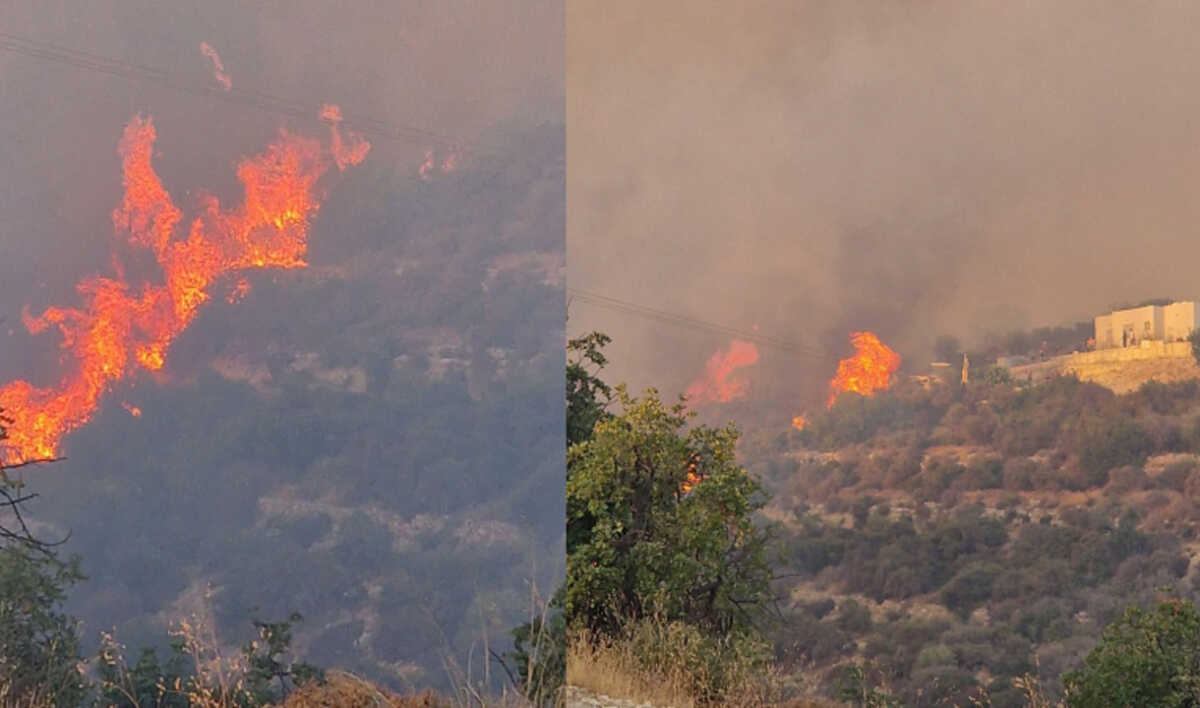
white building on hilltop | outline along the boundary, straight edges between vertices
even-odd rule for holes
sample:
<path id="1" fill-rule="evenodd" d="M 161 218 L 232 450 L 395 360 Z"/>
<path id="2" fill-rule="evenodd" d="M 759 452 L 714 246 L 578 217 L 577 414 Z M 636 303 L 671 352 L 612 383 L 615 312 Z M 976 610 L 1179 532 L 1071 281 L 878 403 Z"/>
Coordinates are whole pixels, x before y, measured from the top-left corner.
<path id="1" fill-rule="evenodd" d="M 1186 340 L 1193 330 L 1200 328 L 1200 320 L 1196 319 L 1200 311 L 1195 301 L 1181 301 L 1163 305 L 1152 305 L 1115 311 L 1095 318 L 1095 349 L 1104 349 L 1134 346 L 1143 341 L 1155 341 L 1170 342 Z"/>

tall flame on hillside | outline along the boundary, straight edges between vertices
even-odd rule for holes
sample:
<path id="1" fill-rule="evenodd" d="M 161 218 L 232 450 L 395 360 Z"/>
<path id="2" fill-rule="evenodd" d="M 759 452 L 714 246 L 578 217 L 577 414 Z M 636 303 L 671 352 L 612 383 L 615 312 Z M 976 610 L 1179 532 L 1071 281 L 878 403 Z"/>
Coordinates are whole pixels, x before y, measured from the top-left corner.
<path id="1" fill-rule="evenodd" d="M 340 169 L 363 160 L 370 145 L 357 136 L 342 137 L 339 131 L 340 112 L 333 106 L 324 106 L 321 116 L 331 124 L 333 148 L 325 150 L 319 141 L 283 133 L 262 152 L 239 162 L 236 173 L 244 188 L 242 204 L 224 209 L 215 196 L 201 196 L 199 212 L 184 226 L 183 214 L 172 200 L 150 162 L 157 132 L 151 119 L 136 115 L 127 125 L 119 145 L 125 189 L 121 204 L 111 213 L 114 228 L 131 246 L 151 252 L 161 270 L 161 282 L 134 285 L 127 281 L 118 262 L 117 275 L 88 277 L 76 286 L 84 304 L 78 308 L 52 307 L 36 317 L 23 313 L 24 326 L 34 334 L 55 326 L 59 330 L 68 370 L 56 386 L 39 388 L 21 379 L 0 388 L 0 413 L 8 419 L 0 460 L 4 464 L 54 457 L 62 436 L 88 422 L 105 391 L 139 366 L 155 372 L 163 367 L 170 344 L 194 320 L 201 305 L 210 299 L 210 289 L 222 277 L 252 268 L 304 268 L 309 223 L 319 208 L 317 181 L 334 164 Z"/>
<path id="2" fill-rule="evenodd" d="M 843 392 L 854 392 L 864 396 L 871 396 L 876 390 L 885 389 L 890 385 L 891 377 L 900 367 L 901 359 L 899 355 L 881 342 L 876 335 L 870 332 L 856 332 L 851 334 L 851 342 L 855 349 L 855 355 L 842 360 L 839 364 L 836 375 L 830 383 L 831 393 L 826 407 L 832 407 L 838 395 Z"/>
<path id="3" fill-rule="evenodd" d="M 694 404 L 709 402 L 727 402 L 745 396 L 748 389 L 748 381 L 734 376 L 735 370 L 757 363 L 759 356 L 757 349 L 753 343 L 733 339 L 727 351 L 717 351 L 707 362 L 704 375 L 692 383 L 685 391 L 688 400 Z"/>

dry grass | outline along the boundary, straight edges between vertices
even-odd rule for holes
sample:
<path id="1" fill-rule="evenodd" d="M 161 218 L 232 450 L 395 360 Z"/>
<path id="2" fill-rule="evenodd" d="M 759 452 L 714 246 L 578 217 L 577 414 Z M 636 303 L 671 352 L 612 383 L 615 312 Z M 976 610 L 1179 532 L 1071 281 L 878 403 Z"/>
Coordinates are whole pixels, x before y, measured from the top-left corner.
<path id="1" fill-rule="evenodd" d="M 779 706 L 795 708 L 828 708 L 831 704 L 807 698 L 785 697 L 781 680 L 772 667 L 755 665 L 733 654 L 727 655 L 723 660 L 740 665 L 731 667 L 726 678 L 732 677 L 731 683 L 725 686 L 718 697 L 705 700 L 697 691 L 697 686 L 703 684 L 694 665 L 689 667 L 683 642 L 672 642 L 673 635 L 670 626 L 648 620 L 619 639 L 600 638 L 583 634 L 574 635 L 568 644 L 566 684 L 570 686 L 616 699 L 649 704 L 657 708 L 696 708 L 713 705 L 746 707 Z M 644 643 L 639 651 L 638 641 L 644 642 L 648 636 L 659 641 L 657 666 L 647 666 Z M 661 661 L 663 657 L 678 657 L 677 661 Z"/>
<path id="2" fill-rule="evenodd" d="M 18 696 L 14 695 L 14 690 L 9 683 L 0 684 L 0 708 L 54 708 L 49 700 L 35 693 L 34 695 L 25 694 Z"/>
<path id="3" fill-rule="evenodd" d="M 403 696 L 393 693 L 366 680 L 345 672 L 328 672 L 326 684 L 304 686 L 294 692 L 281 704 L 282 708 L 448 708 L 452 705 L 450 701 L 429 691 Z"/>
<path id="4" fill-rule="evenodd" d="M 659 708 L 694 708 L 697 704 L 688 691 L 684 677 L 655 675 L 641 667 L 629 647 L 606 642 L 590 642 L 578 637 L 568 645 L 566 684 L 609 697 L 651 704 Z"/>
<path id="5" fill-rule="evenodd" d="M 172 634 L 182 640 L 184 652 L 192 660 L 194 676 L 186 681 L 166 686 L 161 680 L 158 688 L 160 700 L 169 694 L 186 696 L 188 704 L 196 708 L 235 708 L 250 696 L 246 691 L 246 666 L 244 657 L 236 653 L 223 654 L 210 617 L 202 614 L 179 624 Z M 326 675 L 326 682 L 320 685 L 310 684 L 295 688 L 277 708 L 455 708 L 457 703 L 430 691 L 405 695 L 399 695 L 362 678 L 346 672 L 330 671 Z M 118 669 L 119 682 L 105 684 L 106 688 L 115 689 L 133 702 L 135 692 L 133 688 L 131 671 L 125 661 L 123 647 L 107 634 L 104 642 L 109 651 L 105 660 Z M 0 708 L 44 708 L 36 703 L 4 703 L 0 692 Z"/>

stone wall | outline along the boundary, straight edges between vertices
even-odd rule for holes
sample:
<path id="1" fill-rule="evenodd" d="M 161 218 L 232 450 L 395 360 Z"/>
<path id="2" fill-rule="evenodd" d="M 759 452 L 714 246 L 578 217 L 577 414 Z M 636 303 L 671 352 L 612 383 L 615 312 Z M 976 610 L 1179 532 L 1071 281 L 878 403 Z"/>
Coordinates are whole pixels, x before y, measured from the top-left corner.
<path id="1" fill-rule="evenodd" d="M 1108 349 L 1070 354 L 1011 368 L 1012 375 L 1019 380 L 1039 381 L 1055 375 L 1074 374 L 1081 380 L 1097 382 L 1119 393 L 1135 390 L 1147 381 L 1173 382 L 1200 377 L 1200 370 L 1192 356 L 1190 342 L 1141 341 L 1137 347 Z"/>
<path id="2" fill-rule="evenodd" d="M 1191 345 L 1187 342 L 1168 342 L 1148 340 L 1141 340 L 1136 347 L 1105 349 L 1087 352 L 1079 352 L 1058 358 L 1066 360 L 1066 366 L 1075 366 L 1161 358 L 1184 357 L 1191 357 Z"/>

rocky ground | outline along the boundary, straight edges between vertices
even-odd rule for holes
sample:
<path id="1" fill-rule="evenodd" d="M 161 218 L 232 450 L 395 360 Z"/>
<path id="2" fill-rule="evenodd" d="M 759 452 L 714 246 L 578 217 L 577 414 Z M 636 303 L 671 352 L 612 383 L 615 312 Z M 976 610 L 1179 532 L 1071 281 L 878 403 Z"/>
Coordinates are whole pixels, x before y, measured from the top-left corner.
<path id="1" fill-rule="evenodd" d="M 566 708 L 654 708 L 651 704 L 612 698 L 577 687 L 568 686 L 566 690 Z"/>

